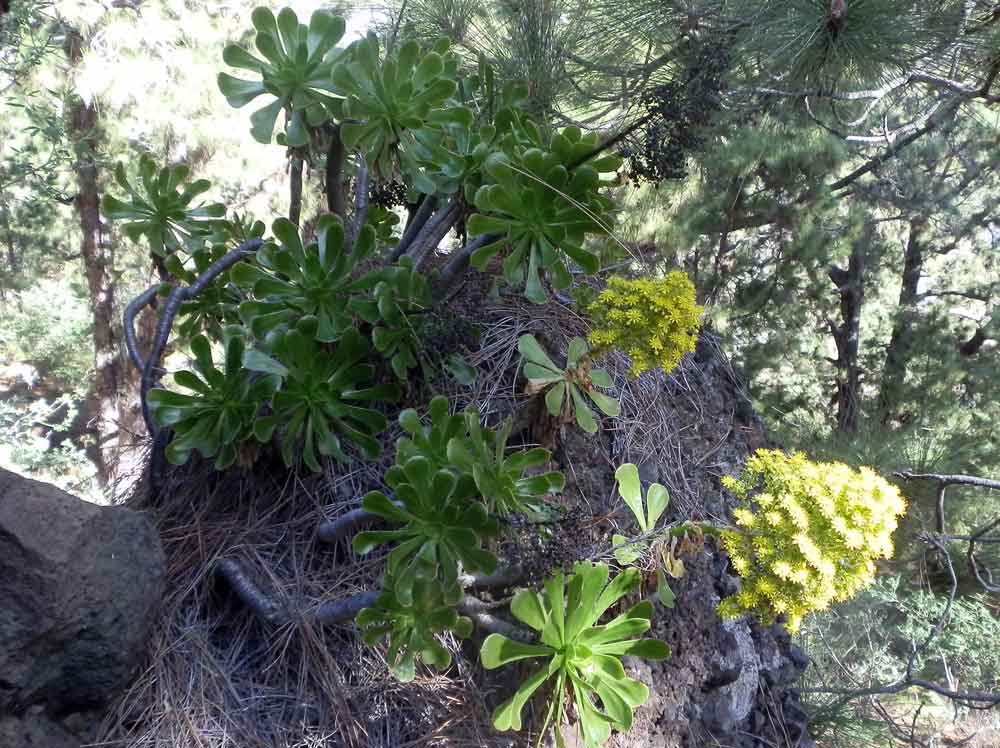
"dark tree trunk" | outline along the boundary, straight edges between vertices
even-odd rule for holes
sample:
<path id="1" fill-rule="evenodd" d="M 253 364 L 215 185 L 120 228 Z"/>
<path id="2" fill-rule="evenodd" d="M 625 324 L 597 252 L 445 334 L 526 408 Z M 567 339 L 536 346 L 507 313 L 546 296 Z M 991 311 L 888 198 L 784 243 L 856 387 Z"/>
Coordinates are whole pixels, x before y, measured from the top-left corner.
<path id="1" fill-rule="evenodd" d="M 861 311 L 864 299 L 864 277 L 868 244 L 871 239 L 873 227 L 868 222 L 859 238 L 853 242 L 847 268 L 832 266 L 828 269 L 828 275 L 836 287 L 840 301 L 841 318 L 839 324 L 833 320 L 827 321 L 836 345 L 838 356 L 835 362 L 837 369 L 836 389 L 837 417 L 838 431 L 853 432 L 857 430 L 860 392 L 859 339 Z"/>
<path id="2" fill-rule="evenodd" d="M 119 349 L 114 327 L 114 305 L 115 289 L 113 252 L 103 236 L 99 208 L 98 166 L 96 160 L 98 141 L 98 116 L 94 102 L 85 102 L 74 95 L 68 114 L 68 133 L 74 145 L 75 158 L 74 169 L 77 179 L 78 191 L 74 201 L 82 233 L 81 252 L 88 286 L 93 323 L 94 359 L 94 378 L 89 398 L 90 429 L 96 442 L 90 452 L 97 465 L 100 481 L 106 485 L 113 477 L 118 454 L 119 409 L 118 402 L 120 372 Z M 76 66 L 82 58 L 83 39 L 74 29 L 67 32 L 65 49 L 70 65 Z"/>
<path id="3" fill-rule="evenodd" d="M 878 404 L 879 413 L 882 423 L 887 423 L 897 415 L 898 405 L 914 346 L 916 332 L 918 284 L 922 273 L 924 259 L 922 239 L 926 226 L 926 218 L 915 217 L 910 220 L 907 244 L 905 252 L 901 288 L 895 318 L 883 368 Z"/>

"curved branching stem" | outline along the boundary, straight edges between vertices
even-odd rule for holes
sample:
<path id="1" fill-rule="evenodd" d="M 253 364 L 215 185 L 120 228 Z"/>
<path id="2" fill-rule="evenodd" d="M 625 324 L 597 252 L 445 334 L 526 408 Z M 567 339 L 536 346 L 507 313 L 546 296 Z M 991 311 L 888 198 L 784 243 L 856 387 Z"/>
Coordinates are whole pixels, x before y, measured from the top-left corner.
<path id="1" fill-rule="evenodd" d="M 947 491 L 950 486 L 967 486 L 1000 491 L 1000 481 L 972 476 L 944 474 L 916 474 L 908 472 L 897 472 L 896 476 L 904 481 L 917 480 L 925 480 L 937 483 L 936 511 L 936 535 L 924 534 L 922 539 L 933 538 L 939 543 L 954 541 L 967 543 L 966 559 L 970 570 L 978 582 L 987 592 L 994 593 L 1000 592 L 1000 584 L 995 583 L 991 571 L 981 566 L 976 553 L 977 544 L 985 545 L 1000 544 L 1000 537 L 989 535 L 1000 527 L 1000 517 L 993 519 L 968 535 L 947 535 L 946 524 L 946 511 Z"/>
<path id="2" fill-rule="evenodd" d="M 429 195 L 425 195 L 416 211 L 407 225 L 399 242 L 390 256 L 391 261 L 395 262 L 402 256 L 433 214 L 438 202 L 436 197 Z"/>
<path id="3" fill-rule="evenodd" d="M 408 257 L 412 258 L 415 269 L 419 268 L 447 234 L 458 222 L 463 212 L 458 198 L 453 198 L 447 205 L 438 211 L 419 233 L 404 253 Z"/>
<path id="4" fill-rule="evenodd" d="M 929 681 L 916 675 L 917 659 L 941 633 L 948 623 L 958 588 L 957 576 L 949 554 L 941 540 L 935 535 L 924 534 L 919 537 L 943 560 L 949 574 L 950 586 L 948 597 L 935 625 L 921 643 L 911 642 L 911 650 L 907 661 L 904 675 L 891 683 L 856 689 L 819 687 L 799 689 L 803 693 L 823 693 L 842 697 L 824 709 L 832 711 L 857 698 L 896 694 L 912 688 L 918 688 L 938 694 L 968 708 L 984 710 L 1000 705 L 1000 693 L 973 691 L 961 691 Z"/>
<path id="5" fill-rule="evenodd" d="M 139 351 L 135 331 L 135 319 L 145 307 L 152 304 L 156 297 L 160 284 L 154 284 L 127 305 L 123 316 L 124 338 L 126 349 L 130 360 L 137 370 L 141 372 L 144 368 L 145 362 Z"/>
<path id="6" fill-rule="evenodd" d="M 184 302 L 196 297 L 220 275 L 241 260 L 257 251 L 264 244 L 261 239 L 255 238 L 245 242 L 208 267 L 190 287 L 175 287 L 169 295 L 157 326 L 150 354 L 143 364 L 140 386 L 140 394 L 143 417 L 149 433 L 155 435 L 158 429 L 151 416 L 148 405 L 148 393 L 158 382 L 161 372 L 160 363 L 169 338 L 174 320 Z"/>
<path id="7" fill-rule="evenodd" d="M 979 582 L 990 592 L 1000 591 L 1000 585 L 993 585 L 990 573 L 980 569 L 975 554 L 976 543 L 1000 542 L 1000 538 L 987 537 L 989 533 L 1000 527 L 1000 516 L 968 535 L 952 536 L 944 534 L 946 489 L 950 486 L 961 485 L 985 488 L 993 490 L 1000 489 L 1000 481 L 961 475 L 899 473 L 894 474 L 902 480 L 926 480 L 938 483 L 937 511 L 937 533 L 923 532 L 917 536 L 941 562 L 948 574 L 949 588 L 945 603 L 934 624 L 922 641 L 912 640 L 903 675 L 890 683 L 857 688 L 819 687 L 799 689 L 804 693 L 822 693 L 840 697 L 832 704 L 824 707 L 824 711 L 833 711 L 855 699 L 896 694 L 914 688 L 930 691 L 971 709 L 986 710 L 1000 705 L 1000 693 L 956 689 L 938 684 L 918 676 L 918 659 L 942 633 L 950 621 L 952 609 L 958 592 L 958 577 L 946 543 L 950 541 L 966 541 L 969 545 L 967 554 L 970 567 Z"/>
<path id="8" fill-rule="evenodd" d="M 340 124 L 333 126 L 330 130 L 330 143 L 327 153 L 325 176 L 325 184 L 328 210 L 341 218 L 343 222 L 346 218 L 346 210 L 342 172 L 345 158 L 345 152 L 340 132 Z"/>
<path id="9" fill-rule="evenodd" d="M 380 592 L 366 591 L 337 600 L 326 602 L 298 616 L 292 615 L 254 582 L 237 560 L 223 558 L 215 567 L 215 576 L 227 584 L 239 600 L 245 604 L 259 619 L 272 626 L 282 626 L 297 620 L 303 623 L 321 625 L 339 625 L 351 622 L 361 610 L 375 605 Z M 465 595 L 457 605 L 458 612 L 470 618 L 477 627 L 490 633 L 499 633 L 519 641 L 529 642 L 536 640 L 533 634 L 489 613 L 497 605 L 488 603 L 470 595 Z"/>
<path id="10" fill-rule="evenodd" d="M 992 573 L 989 569 L 981 568 L 975 550 L 977 544 L 1000 544 L 1000 537 L 994 536 L 988 538 L 988 533 L 1000 527 L 1000 516 L 984 525 L 968 537 L 967 561 L 970 569 L 978 581 L 987 592 L 994 593 L 1000 593 L 1000 584 L 994 583 Z"/>
<path id="11" fill-rule="evenodd" d="M 995 490 L 1000 490 L 1000 481 L 991 480 L 972 476 L 940 474 L 918 474 L 907 472 L 896 472 L 895 476 L 905 481 L 918 480 L 932 481 L 938 483 L 938 490 L 936 510 L 936 517 L 937 533 L 945 533 L 945 505 L 947 488 L 954 485 L 964 485 Z"/>
<path id="12" fill-rule="evenodd" d="M 278 626 L 287 624 L 290 620 L 288 613 L 270 596 L 263 591 L 245 572 L 239 562 L 232 559 L 223 559 L 216 565 L 215 570 L 217 577 L 225 582 L 240 601 L 253 611 L 255 615 L 271 625 Z"/>
<path id="13" fill-rule="evenodd" d="M 444 287 L 451 285 L 458 276 L 465 272 L 469 265 L 471 257 L 477 250 L 500 239 L 499 235 L 483 235 L 467 243 L 463 247 L 452 254 L 442 270 L 438 282 Z"/>
<path id="14" fill-rule="evenodd" d="M 369 200 L 370 172 L 363 159 L 359 154 L 355 185 L 355 206 L 354 215 L 347 231 L 346 245 L 353 248 L 367 219 Z"/>

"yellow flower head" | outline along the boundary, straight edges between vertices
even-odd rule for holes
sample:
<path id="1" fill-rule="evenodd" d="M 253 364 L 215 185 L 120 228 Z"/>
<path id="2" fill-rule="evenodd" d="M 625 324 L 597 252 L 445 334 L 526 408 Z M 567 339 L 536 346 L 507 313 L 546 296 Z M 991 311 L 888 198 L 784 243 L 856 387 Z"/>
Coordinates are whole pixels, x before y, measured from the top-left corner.
<path id="1" fill-rule="evenodd" d="M 703 308 L 697 305 L 694 286 L 685 274 L 679 271 L 673 271 L 663 278 L 630 280 L 615 276 L 609 279 L 607 286 L 587 309 L 595 327 L 588 339 L 594 352 L 616 348 L 632 357 L 631 375 L 636 376 L 657 367 L 669 372 L 676 367 L 684 355 L 695 350 Z"/>
<path id="2" fill-rule="evenodd" d="M 876 559 L 892 557 L 892 534 L 907 506 L 897 488 L 866 467 L 857 471 L 841 463 L 813 463 L 800 453 L 788 455 L 778 450 L 760 450 L 751 457 L 740 479 L 725 478 L 722 485 L 736 496 L 741 505 L 733 511 L 737 526 L 723 533 L 723 544 L 743 582 L 741 593 L 721 601 L 718 612 L 729 619 L 752 613 L 767 624 L 784 615 L 788 631 L 796 631 L 805 615 L 828 607 L 833 600 L 847 600 L 874 580 Z"/>

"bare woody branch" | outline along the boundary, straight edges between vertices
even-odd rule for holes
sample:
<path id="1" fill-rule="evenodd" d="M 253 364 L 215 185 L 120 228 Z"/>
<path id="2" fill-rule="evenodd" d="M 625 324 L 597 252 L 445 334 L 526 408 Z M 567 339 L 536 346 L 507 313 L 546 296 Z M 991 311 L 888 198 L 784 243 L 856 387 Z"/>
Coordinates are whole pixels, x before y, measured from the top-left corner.
<path id="1" fill-rule="evenodd" d="M 958 589 L 958 580 L 950 555 L 938 536 L 924 534 L 919 536 L 943 562 L 948 572 L 950 580 L 949 594 L 934 626 L 922 642 L 913 641 L 903 676 L 890 683 L 861 688 L 819 687 L 799 689 L 801 693 L 814 693 L 829 694 L 842 697 L 826 709 L 833 710 L 855 699 L 896 694 L 915 688 L 933 692 L 969 708 L 983 710 L 990 709 L 1000 704 L 1000 693 L 976 691 L 962 691 L 938 684 L 916 675 L 916 667 L 919 657 L 943 631 L 949 622 L 951 612 Z"/>

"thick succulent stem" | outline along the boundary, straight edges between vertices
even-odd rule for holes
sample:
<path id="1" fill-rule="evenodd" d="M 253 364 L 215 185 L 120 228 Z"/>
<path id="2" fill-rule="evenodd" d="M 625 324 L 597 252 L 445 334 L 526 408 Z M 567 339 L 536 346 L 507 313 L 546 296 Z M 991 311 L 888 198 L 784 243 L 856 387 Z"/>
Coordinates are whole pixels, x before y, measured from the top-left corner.
<path id="1" fill-rule="evenodd" d="M 355 185 L 355 208 L 354 215 L 347 231 L 346 240 L 346 246 L 354 248 L 367 219 L 369 200 L 370 173 L 364 159 L 359 157 Z"/>
<path id="2" fill-rule="evenodd" d="M 226 582 L 235 595 L 260 618 L 269 624 L 275 626 L 280 626 L 290 622 L 290 616 L 274 599 L 258 587 L 244 571 L 242 567 L 237 561 L 230 559 L 223 559 L 217 565 L 215 570 L 218 577 Z"/>
<path id="3" fill-rule="evenodd" d="M 123 316 L 124 338 L 126 349 L 130 360 L 137 370 L 141 372 L 144 368 L 145 362 L 139 351 L 134 327 L 136 318 L 143 308 L 153 303 L 156 297 L 160 284 L 154 284 L 127 305 Z"/>
<path id="4" fill-rule="evenodd" d="M 346 219 L 346 208 L 342 176 L 345 153 L 340 133 L 340 124 L 332 126 L 330 143 L 327 153 L 325 180 L 328 210 L 340 217 L 342 221 Z"/>
<path id="5" fill-rule="evenodd" d="M 423 199 L 408 223 L 399 242 L 390 256 L 391 261 L 396 261 L 403 255 L 431 217 L 437 205 L 437 198 L 427 195 Z"/>
<path id="6" fill-rule="evenodd" d="M 413 259 L 414 267 L 419 268 L 428 255 L 434 250 L 450 229 L 457 224 L 461 214 L 461 206 L 457 199 L 453 198 L 447 205 L 443 207 L 430 219 L 406 248 L 404 254 Z"/>
<path id="7" fill-rule="evenodd" d="M 368 591 L 339 600 L 327 602 L 320 605 L 307 616 L 307 620 L 320 625 L 334 625 L 346 623 L 352 621 L 360 611 L 375 604 L 379 593 L 374 591 Z"/>
<path id="8" fill-rule="evenodd" d="M 157 326 L 150 354 L 143 364 L 140 386 L 140 394 L 143 416 L 149 433 L 155 435 L 159 429 L 152 419 L 148 404 L 148 393 L 158 382 L 161 373 L 160 363 L 170 335 L 174 319 L 184 302 L 197 296 L 220 275 L 238 262 L 259 249 L 263 242 L 256 238 L 245 242 L 211 265 L 188 287 L 175 287 L 169 295 Z"/>
<path id="9" fill-rule="evenodd" d="M 457 250 L 452 254 L 442 270 L 438 281 L 442 287 L 447 287 L 468 268 L 472 255 L 479 249 L 500 239 L 498 235 L 483 235 L 465 244 L 461 249 Z"/>
<path id="10" fill-rule="evenodd" d="M 301 156 L 293 152 L 291 157 L 290 172 L 290 188 L 289 221 L 298 227 L 300 223 L 302 203 L 303 173 L 303 160 Z"/>
<path id="11" fill-rule="evenodd" d="M 458 577 L 459 584 L 466 589 L 485 589 L 513 587 L 524 579 L 525 575 L 524 568 L 519 564 L 515 564 L 508 567 L 501 568 L 490 574 L 463 574 Z"/>
<path id="12" fill-rule="evenodd" d="M 459 601 L 457 608 L 459 613 L 471 619 L 476 627 L 487 632 L 500 634 L 514 640 L 526 643 L 534 642 L 537 638 L 534 634 L 511 623 L 495 616 L 487 611 L 491 608 L 480 599 L 467 595 Z"/>
<path id="13" fill-rule="evenodd" d="M 318 539 L 324 543 L 333 544 L 353 534 L 363 527 L 378 522 L 381 518 L 361 508 L 356 508 L 334 519 L 321 523 L 317 532 Z"/>
<path id="14" fill-rule="evenodd" d="M 253 582 L 238 562 L 232 559 L 222 559 L 214 569 L 217 577 L 227 583 L 235 595 L 260 619 L 273 626 L 282 626 L 295 619 L 278 603 Z M 348 597 L 323 603 L 311 611 L 298 617 L 302 622 L 320 625 L 338 625 L 351 622 L 361 610 L 375 605 L 379 595 L 379 591 L 365 591 Z M 489 612 L 492 606 L 473 596 L 467 594 L 459 601 L 457 608 L 459 613 L 470 618 L 477 627 L 490 633 L 499 633 L 512 639 L 526 642 L 535 641 L 533 634 L 493 615 Z"/>

